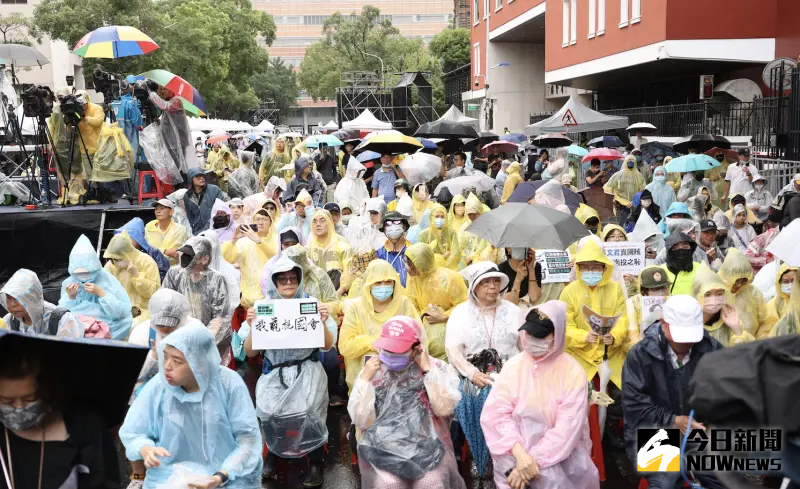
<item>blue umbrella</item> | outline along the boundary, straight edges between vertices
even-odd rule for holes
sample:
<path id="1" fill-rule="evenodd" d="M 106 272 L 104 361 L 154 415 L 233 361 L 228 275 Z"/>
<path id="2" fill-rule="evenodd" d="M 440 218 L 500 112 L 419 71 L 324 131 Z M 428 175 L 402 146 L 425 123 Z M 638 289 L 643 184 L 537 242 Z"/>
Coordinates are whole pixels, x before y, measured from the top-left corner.
<path id="1" fill-rule="evenodd" d="M 588 146 L 593 147 L 608 147 L 612 148 L 619 147 L 624 145 L 622 141 L 618 137 L 614 136 L 602 136 L 593 139 L 589 141 Z"/>
<path id="2" fill-rule="evenodd" d="M 305 142 L 307 147 L 315 148 L 323 144 L 330 146 L 342 146 L 343 142 L 336 137 L 332 135 L 324 135 L 314 135 L 308 138 Z"/>
<path id="3" fill-rule="evenodd" d="M 468 379 L 461 379 L 460 389 L 462 397 L 456 407 L 455 413 L 469 446 L 479 475 L 483 477 L 487 470 L 489 458 L 489 452 L 480 423 L 480 417 L 491 387 L 480 388 L 475 393 L 475 388 Z"/>
<path id="4" fill-rule="evenodd" d="M 502 135 L 499 139 L 503 141 L 514 142 L 512 143 L 521 144 L 527 142 L 528 138 L 524 134 L 518 133 L 511 133 Z"/>
<path id="5" fill-rule="evenodd" d="M 365 163 L 370 161 L 377 160 L 381 158 L 381 154 L 373 151 L 364 151 L 356 156 L 356 160 L 361 163 Z"/>
<path id="6" fill-rule="evenodd" d="M 574 155 L 582 158 L 584 156 L 589 152 L 588 150 L 580 146 L 576 145 L 572 145 L 568 147 L 568 152 L 570 155 Z"/>
<path id="7" fill-rule="evenodd" d="M 688 154 L 671 160 L 665 167 L 666 171 L 670 173 L 684 173 L 696 171 L 705 171 L 721 164 L 708 155 L 702 154 Z"/>
<path id="8" fill-rule="evenodd" d="M 423 145 L 423 149 L 436 149 L 438 145 L 429 139 L 422 138 L 417 136 L 417 140 L 420 141 Z"/>

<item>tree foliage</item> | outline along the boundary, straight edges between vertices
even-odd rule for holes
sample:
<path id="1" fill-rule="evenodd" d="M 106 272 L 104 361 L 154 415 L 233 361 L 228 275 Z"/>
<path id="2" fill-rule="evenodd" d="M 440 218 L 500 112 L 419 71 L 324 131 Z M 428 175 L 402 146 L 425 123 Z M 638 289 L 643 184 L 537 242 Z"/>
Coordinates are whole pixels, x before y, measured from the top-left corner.
<path id="1" fill-rule="evenodd" d="M 31 39 L 37 39 L 37 34 L 30 19 L 18 12 L 14 12 L 7 15 L 0 15 L 0 42 L 7 44 L 11 43 L 15 44 L 32 45 Z"/>
<path id="2" fill-rule="evenodd" d="M 429 45 L 430 52 L 441 62 L 443 71 L 446 73 L 466 64 L 470 64 L 470 31 L 465 28 L 448 28 L 441 32 L 432 39 Z"/>
<path id="3" fill-rule="evenodd" d="M 284 63 L 280 58 L 271 58 L 268 66 L 266 70 L 256 73 L 251 80 L 251 84 L 257 96 L 263 101 L 270 100 L 274 101 L 276 108 L 285 109 L 294 106 L 296 102 L 296 96 L 298 91 L 297 82 L 297 77 L 295 71 Z"/>
<path id="4" fill-rule="evenodd" d="M 73 47 L 86 33 L 104 25 L 131 25 L 151 36 L 161 48 L 145 56 L 122 58 L 117 60 L 87 59 L 84 63 L 84 72 L 91 71 L 96 67 L 115 73 L 136 74 L 158 68 L 165 69 L 186 79 L 201 93 L 211 116 L 223 118 L 241 118 L 245 113 L 258 107 L 259 98 L 251 83 L 256 74 L 268 72 L 270 66 L 267 52 L 259 44 L 259 39 L 270 46 L 277 30 L 270 14 L 253 10 L 250 0 L 43 0 L 34 10 L 34 24 L 42 32 L 54 39 L 63 40 Z"/>

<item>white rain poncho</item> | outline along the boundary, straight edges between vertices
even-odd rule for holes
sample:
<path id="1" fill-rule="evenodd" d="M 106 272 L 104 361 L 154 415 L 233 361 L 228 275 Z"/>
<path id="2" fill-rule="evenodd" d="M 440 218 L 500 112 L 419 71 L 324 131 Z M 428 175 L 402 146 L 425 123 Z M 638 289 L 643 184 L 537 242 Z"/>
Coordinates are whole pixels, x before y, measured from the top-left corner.
<path id="1" fill-rule="evenodd" d="M 341 205 L 346 204 L 350 204 L 353 209 L 361 209 L 363 204 L 370 196 L 367 187 L 361 177 L 367 168 L 355 159 L 351 157 L 348 162 L 345 176 L 338 183 L 334 192 L 334 199 Z"/>
<path id="2" fill-rule="evenodd" d="M 536 190 L 534 199 L 536 204 L 548 207 L 569 214 L 570 210 L 566 205 L 562 186 L 558 180 L 553 179 L 547 182 Z"/>
<path id="3" fill-rule="evenodd" d="M 51 316 L 56 307 L 55 305 L 45 301 L 43 295 L 43 288 L 38 277 L 33 271 L 26 269 L 18 269 L 0 290 L 0 303 L 8 311 L 8 297 L 12 297 L 22 305 L 31 320 L 31 325 L 25 325 L 21 319 L 17 319 L 9 312 L 3 319 L 8 328 L 31 334 L 49 334 Z M 84 326 L 70 312 L 66 311 L 60 317 L 58 321 L 56 336 L 79 338 L 84 337 Z M 14 322 L 18 324 L 14 328 Z"/>
<path id="4" fill-rule="evenodd" d="M 644 188 L 650 191 L 653 198 L 653 202 L 659 207 L 662 218 L 666 218 L 666 213 L 670 206 L 677 200 L 674 189 L 667 184 L 668 175 L 664 166 L 658 166 L 653 173 L 653 181 Z"/>
<path id="5" fill-rule="evenodd" d="M 192 228 L 185 209 L 184 206 L 184 198 L 188 189 L 179 189 L 167 196 L 168 199 L 175 205 L 174 209 L 173 220 L 178 224 L 184 227 L 187 232 L 186 236 L 192 236 L 193 234 Z"/>
<path id="6" fill-rule="evenodd" d="M 260 188 L 258 180 L 258 175 L 254 169 L 254 162 L 255 152 L 243 151 L 240 154 L 241 165 L 229 176 L 228 183 L 228 193 L 231 198 L 244 198 L 258 193 Z"/>
<path id="7" fill-rule="evenodd" d="M 652 249 L 657 255 L 664 249 L 665 245 L 664 236 L 655 222 L 647 212 L 641 212 L 632 232 L 628 234 L 628 239 L 632 242 L 645 242 L 646 248 Z M 646 266 L 652 266 L 656 264 L 654 259 L 646 258 Z"/>
<path id="8" fill-rule="evenodd" d="M 153 489 L 169 480 L 175 465 L 188 462 L 198 463 L 206 475 L 211 475 L 220 470 L 226 471 L 230 480 L 226 486 L 235 489 L 255 489 L 260 487 L 262 464 L 262 441 L 255 412 L 246 385 L 237 373 L 221 366 L 213 335 L 200 325 L 185 325 L 165 338 L 159 345 L 160 373 L 147 384 L 132 405 L 119 432 L 128 460 L 142 461 L 141 449 L 146 446 L 161 446 L 172 455 L 161 459 L 160 466 L 148 469 L 144 483 L 144 489 Z M 164 374 L 164 350 L 168 345 L 183 353 L 200 388 L 198 392 L 188 393 L 181 387 L 169 385 Z"/>
<path id="9" fill-rule="evenodd" d="M 228 294 L 228 312 L 231 317 L 240 303 L 241 285 L 241 272 L 223 258 L 221 252 L 218 235 L 214 230 L 207 230 L 198 235 L 207 239 L 211 242 L 212 248 L 211 254 L 212 258 L 210 263 L 209 268 L 218 272 L 224 277 L 226 283 Z"/>
<path id="10" fill-rule="evenodd" d="M 370 214 L 371 210 L 379 214 L 378 222 L 381 223 L 385 214 L 387 209 L 385 201 L 381 196 L 374 198 L 370 198 L 360 204 L 358 208 L 361 209 L 360 215 L 352 217 L 345 231 L 345 238 L 347 238 L 353 249 L 360 249 L 366 247 L 371 247 L 376 250 L 384 246 L 386 242 L 386 237 L 379 229 L 380 225 L 376 225 L 372 223 Z"/>
<path id="11" fill-rule="evenodd" d="M 401 371 L 391 371 L 383 364 L 371 381 L 366 381 L 359 376 L 356 380 L 348 404 L 348 412 L 360 434 L 358 442 L 358 455 L 362 487 L 373 489 L 417 488 L 424 489 L 461 489 L 466 487 L 456 465 L 450 433 L 450 421 L 461 396 L 458 389 L 458 377 L 454 369 L 446 363 L 430 357 L 431 368 L 425 375 L 414 361 Z M 413 324 L 421 344 L 425 344 L 424 333 L 417 320 L 397 315 L 394 319 Z"/>
<path id="12" fill-rule="evenodd" d="M 326 424 L 328 404 L 327 376 L 320 360 L 322 350 L 314 348 L 301 349 L 287 349 L 265 350 L 263 354 L 264 363 L 263 372 L 256 386 L 256 406 L 266 445 L 271 453 L 284 458 L 299 458 L 322 446 L 329 438 Z M 267 296 L 271 300 L 283 300 L 274 283 L 274 275 L 296 269 L 301 279 L 294 298 L 318 300 L 304 292 L 303 275 L 301 268 L 290 259 L 283 257 L 277 261 L 269 278 Z M 330 316 L 325 324 L 336 345 L 338 331 L 335 321 Z"/>

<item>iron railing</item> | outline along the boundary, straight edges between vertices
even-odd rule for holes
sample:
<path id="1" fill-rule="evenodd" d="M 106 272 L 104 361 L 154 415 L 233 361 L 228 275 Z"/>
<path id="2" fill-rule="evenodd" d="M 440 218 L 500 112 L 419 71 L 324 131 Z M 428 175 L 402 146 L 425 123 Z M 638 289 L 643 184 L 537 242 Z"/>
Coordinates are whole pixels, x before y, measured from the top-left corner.
<path id="1" fill-rule="evenodd" d="M 751 163 L 755 165 L 761 175 L 767 179 L 766 187 L 774 197 L 778 192 L 792 181 L 794 175 L 800 173 L 800 161 L 794 160 L 763 158 L 757 157 L 751 159 Z"/>
<path id="2" fill-rule="evenodd" d="M 442 75 L 442 79 L 444 84 L 445 98 L 445 103 L 447 106 L 454 105 L 460 110 L 464 110 L 462 103 L 462 93 L 470 90 L 471 72 L 471 64 L 467 64 Z"/>
<path id="3" fill-rule="evenodd" d="M 652 124 L 658 128 L 658 134 L 662 136 L 682 136 L 707 133 L 728 136 L 750 136 L 750 122 L 753 111 L 753 103 L 741 102 L 726 102 L 718 103 L 702 102 L 676 105 L 621 109 L 601 110 L 604 114 L 611 115 L 627 116 L 630 124 L 643 122 Z"/>

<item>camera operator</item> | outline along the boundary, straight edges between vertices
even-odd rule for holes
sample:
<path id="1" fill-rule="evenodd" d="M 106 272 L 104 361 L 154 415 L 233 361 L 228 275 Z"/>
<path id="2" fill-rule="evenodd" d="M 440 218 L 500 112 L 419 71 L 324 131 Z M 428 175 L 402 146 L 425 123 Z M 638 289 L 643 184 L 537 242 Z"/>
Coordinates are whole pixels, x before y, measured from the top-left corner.
<path id="1" fill-rule="evenodd" d="M 79 123 L 78 127 L 89 157 L 93 157 L 96 152 L 102 126 L 105 118 L 105 114 L 103 108 L 99 105 L 92 103 L 86 90 L 81 90 L 76 93 L 78 102 L 82 104 L 84 114 Z"/>

